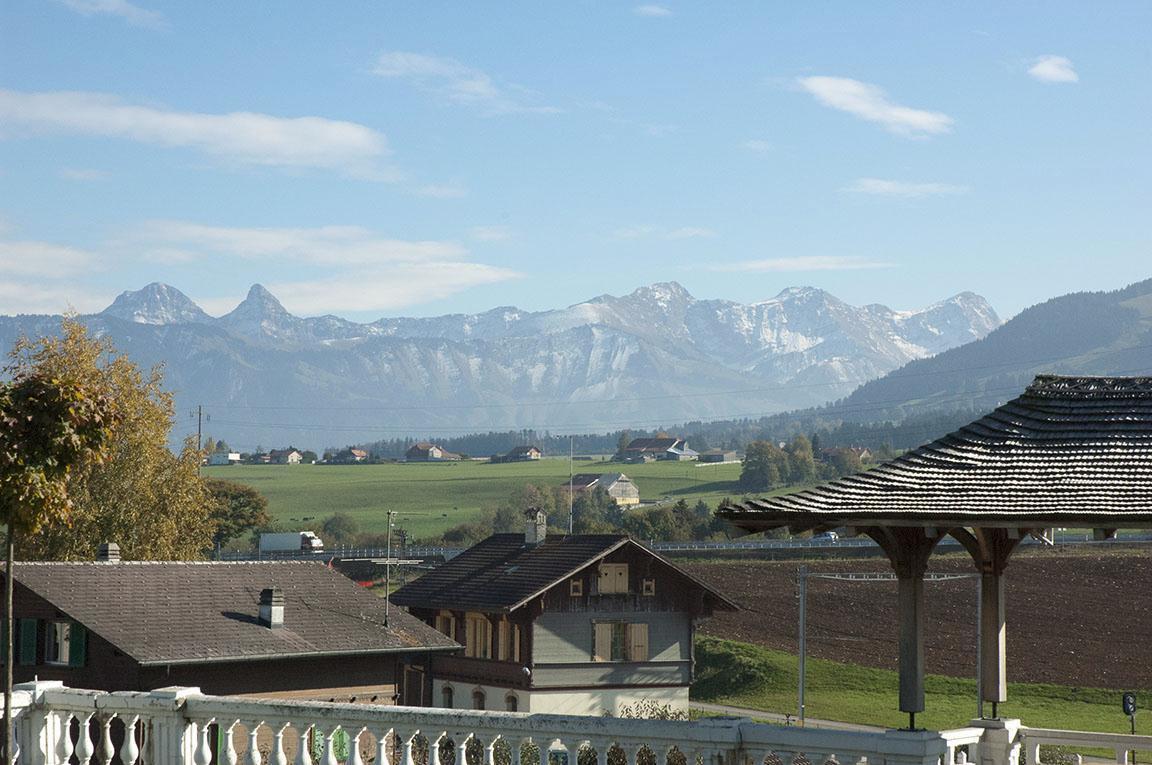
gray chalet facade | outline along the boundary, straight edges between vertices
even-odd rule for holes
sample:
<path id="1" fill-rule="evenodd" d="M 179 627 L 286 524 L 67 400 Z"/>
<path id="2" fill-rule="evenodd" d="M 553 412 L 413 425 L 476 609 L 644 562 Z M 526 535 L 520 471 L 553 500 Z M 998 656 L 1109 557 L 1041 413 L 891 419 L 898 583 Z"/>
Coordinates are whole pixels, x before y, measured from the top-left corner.
<path id="1" fill-rule="evenodd" d="M 530 510 L 527 534 L 497 533 L 393 594 L 392 600 L 465 647 L 460 655 L 437 655 L 431 658 L 432 705 L 444 707 L 566 714 L 617 714 L 621 708 L 646 699 L 685 712 L 693 673 L 692 645 L 696 622 L 718 610 L 736 610 L 736 604 L 624 535 L 591 535 L 547 536 L 544 515 Z"/>

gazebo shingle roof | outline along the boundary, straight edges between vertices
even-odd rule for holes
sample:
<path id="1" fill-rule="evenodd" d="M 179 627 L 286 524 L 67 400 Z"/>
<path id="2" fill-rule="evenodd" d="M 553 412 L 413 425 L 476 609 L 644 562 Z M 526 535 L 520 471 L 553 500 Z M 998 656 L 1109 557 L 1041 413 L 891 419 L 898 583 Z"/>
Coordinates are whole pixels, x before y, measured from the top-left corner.
<path id="1" fill-rule="evenodd" d="M 810 528 L 817 526 L 883 524 L 912 525 L 998 525 L 1119 527 L 1152 526 L 1152 377 L 1073 377 L 1041 375 L 1018 397 L 959 430 L 870 470 L 797 493 L 747 501 L 722 508 L 718 514 L 740 527 L 753 531 L 783 525 Z"/>

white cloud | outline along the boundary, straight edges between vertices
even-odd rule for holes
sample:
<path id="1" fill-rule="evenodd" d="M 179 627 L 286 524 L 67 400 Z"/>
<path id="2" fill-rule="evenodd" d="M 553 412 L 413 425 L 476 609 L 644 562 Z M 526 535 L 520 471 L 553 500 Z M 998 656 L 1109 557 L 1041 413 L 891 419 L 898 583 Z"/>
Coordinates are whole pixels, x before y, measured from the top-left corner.
<path id="1" fill-rule="evenodd" d="M 0 274 L 54 278 L 69 276 L 92 271 L 97 267 L 97 257 L 88 251 L 72 247 L 37 241 L 0 241 Z"/>
<path id="2" fill-rule="evenodd" d="M 932 196 L 955 195 L 968 193 L 971 189 L 966 186 L 934 182 L 908 182 L 875 178 L 861 178 L 844 187 L 843 191 L 853 193 L 892 197 L 913 198 Z"/>
<path id="3" fill-rule="evenodd" d="M 1075 83 L 1079 81 L 1078 75 L 1069 59 L 1065 57 L 1054 55 L 1045 55 L 1037 58 L 1028 70 L 1029 75 L 1040 81 L 1054 83 Z"/>
<path id="4" fill-rule="evenodd" d="M 416 191 L 417 195 L 424 197 L 440 199 L 453 199 L 466 197 L 468 194 L 468 190 L 463 184 L 455 181 L 443 184 L 430 184 L 419 187 Z"/>
<path id="5" fill-rule="evenodd" d="M 633 12 L 637 15 L 647 17 L 667 17 L 672 15 L 672 11 L 666 6 L 655 4 L 643 4 L 634 7 Z"/>
<path id="6" fill-rule="evenodd" d="M 388 51 L 380 54 L 373 72 L 380 77 L 406 80 L 427 91 L 435 93 L 455 103 L 481 108 L 491 113 L 556 113 L 562 110 L 555 107 L 525 104 L 509 95 L 507 90 L 523 90 L 515 86 L 503 88 L 484 72 L 451 58 L 406 51 Z"/>
<path id="7" fill-rule="evenodd" d="M 909 136 L 921 136 L 950 132 L 954 120 L 946 114 L 912 108 L 892 102 L 883 89 L 875 85 L 848 78 L 820 76 L 798 78 L 797 83 L 801 88 L 812 95 L 823 105 L 852 114 L 867 121 L 879 124 L 891 132 Z"/>
<path id="8" fill-rule="evenodd" d="M 151 144 L 191 148 L 232 161 L 258 165 L 336 170 L 351 176 L 383 179 L 387 174 L 377 163 L 390 152 L 384 135 L 361 124 L 316 117 L 287 118 L 249 112 L 214 114 L 176 111 L 157 107 L 128 104 L 108 94 L 81 92 L 48 92 L 30 93 L 0 90 L 0 121 L 38 131 L 117 137 Z"/>
<path id="9" fill-rule="evenodd" d="M 506 241 L 514 237 L 515 233 L 511 228 L 501 225 L 489 225 L 487 226 L 476 226 L 469 229 L 468 232 L 469 237 L 477 241 L 486 242 L 491 242 Z"/>
<path id="10" fill-rule="evenodd" d="M 267 285 L 293 313 L 310 314 L 392 310 L 454 295 L 472 287 L 506 281 L 521 276 L 512 270 L 470 260 L 468 250 L 456 242 L 430 240 L 416 241 L 387 238 L 358 226 L 332 226 L 312 228 L 238 228 L 211 226 L 181 221 L 154 221 L 135 231 L 132 239 L 145 247 L 145 257 L 164 262 L 177 262 L 192 259 L 206 264 L 238 260 L 273 263 L 300 275 Z M 229 311 L 239 299 L 214 298 L 200 302 L 207 310 Z"/>
<path id="11" fill-rule="evenodd" d="M 774 148 L 771 143 L 765 140 L 759 139 L 750 139 L 744 141 L 740 144 L 741 148 L 758 153 L 765 153 L 770 151 Z"/>
<path id="12" fill-rule="evenodd" d="M 710 238 L 718 236 L 717 232 L 709 228 L 696 226 L 684 226 L 672 228 L 667 228 L 648 225 L 633 225 L 616 230 L 613 234 L 614 238 L 624 239 L 659 238 L 670 240 L 680 240 L 696 238 Z"/>
<path id="13" fill-rule="evenodd" d="M 106 15 L 120 17 L 132 25 L 157 29 L 162 29 L 168 26 L 164 16 L 159 12 L 142 8 L 124 0 L 57 0 L 72 10 L 86 16 Z"/>
<path id="14" fill-rule="evenodd" d="M 890 268 L 894 267 L 895 263 L 873 260 L 855 256 L 804 256 L 743 261 L 711 266 L 709 270 L 728 272 L 787 272 L 865 270 Z"/>
<path id="15" fill-rule="evenodd" d="M 0 280 L 0 300 L 6 314 L 59 314 L 71 311 L 82 313 L 91 313 L 99 311 L 110 304 L 114 295 L 110 292 L 93 291 L 88 285 L 62 286 L 46 286 L 40 283 L 11 282 Z"/>

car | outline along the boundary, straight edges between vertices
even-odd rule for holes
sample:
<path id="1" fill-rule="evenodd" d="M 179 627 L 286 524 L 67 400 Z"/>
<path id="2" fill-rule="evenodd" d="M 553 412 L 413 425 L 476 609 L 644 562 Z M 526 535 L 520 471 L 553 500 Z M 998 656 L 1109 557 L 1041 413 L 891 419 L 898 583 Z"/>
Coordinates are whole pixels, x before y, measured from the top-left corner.
<path id="1" fill-rule="evenodd" d="M 839 535 L 833 531 L 828 531 L 813 535 L 812 540 L 816 542 L 831 543 L 836 543 L 839 539 Z"/>

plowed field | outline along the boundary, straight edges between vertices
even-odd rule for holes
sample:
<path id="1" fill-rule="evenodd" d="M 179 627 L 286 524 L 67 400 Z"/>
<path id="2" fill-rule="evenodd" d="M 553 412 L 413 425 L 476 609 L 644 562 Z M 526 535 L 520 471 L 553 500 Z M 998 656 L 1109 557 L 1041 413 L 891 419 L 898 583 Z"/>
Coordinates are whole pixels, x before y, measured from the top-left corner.
<path id="1" fill-rule="evenodd" d="M 1113 550 L 1102 554 L 1069 548 L 1021 553 L 1010 561 L 1007 571 L 1007 640 L 1009 681 L 1152 691 L 1152 551 Z M 808 579 L 808 651 L 811 656 L 889 669 L 897 668 L 896 582 L 854 583 Z M 737 614 L 720 614 L 703 623 L 702 633 L 792 652 L 798 651 L 796 561 L 682 562 L 686 569 L 747 607 Z M 927 583 L 926 672 L 955 676 L 975 676 L 976 608 L 976 579 Z M 805 564 L 814 572 L 890 572 L 883 559 L 810 561 Z M 975 571 L 968 556 L 952 555 L 933 558 L 929 571 L 966 573 Z"/>

